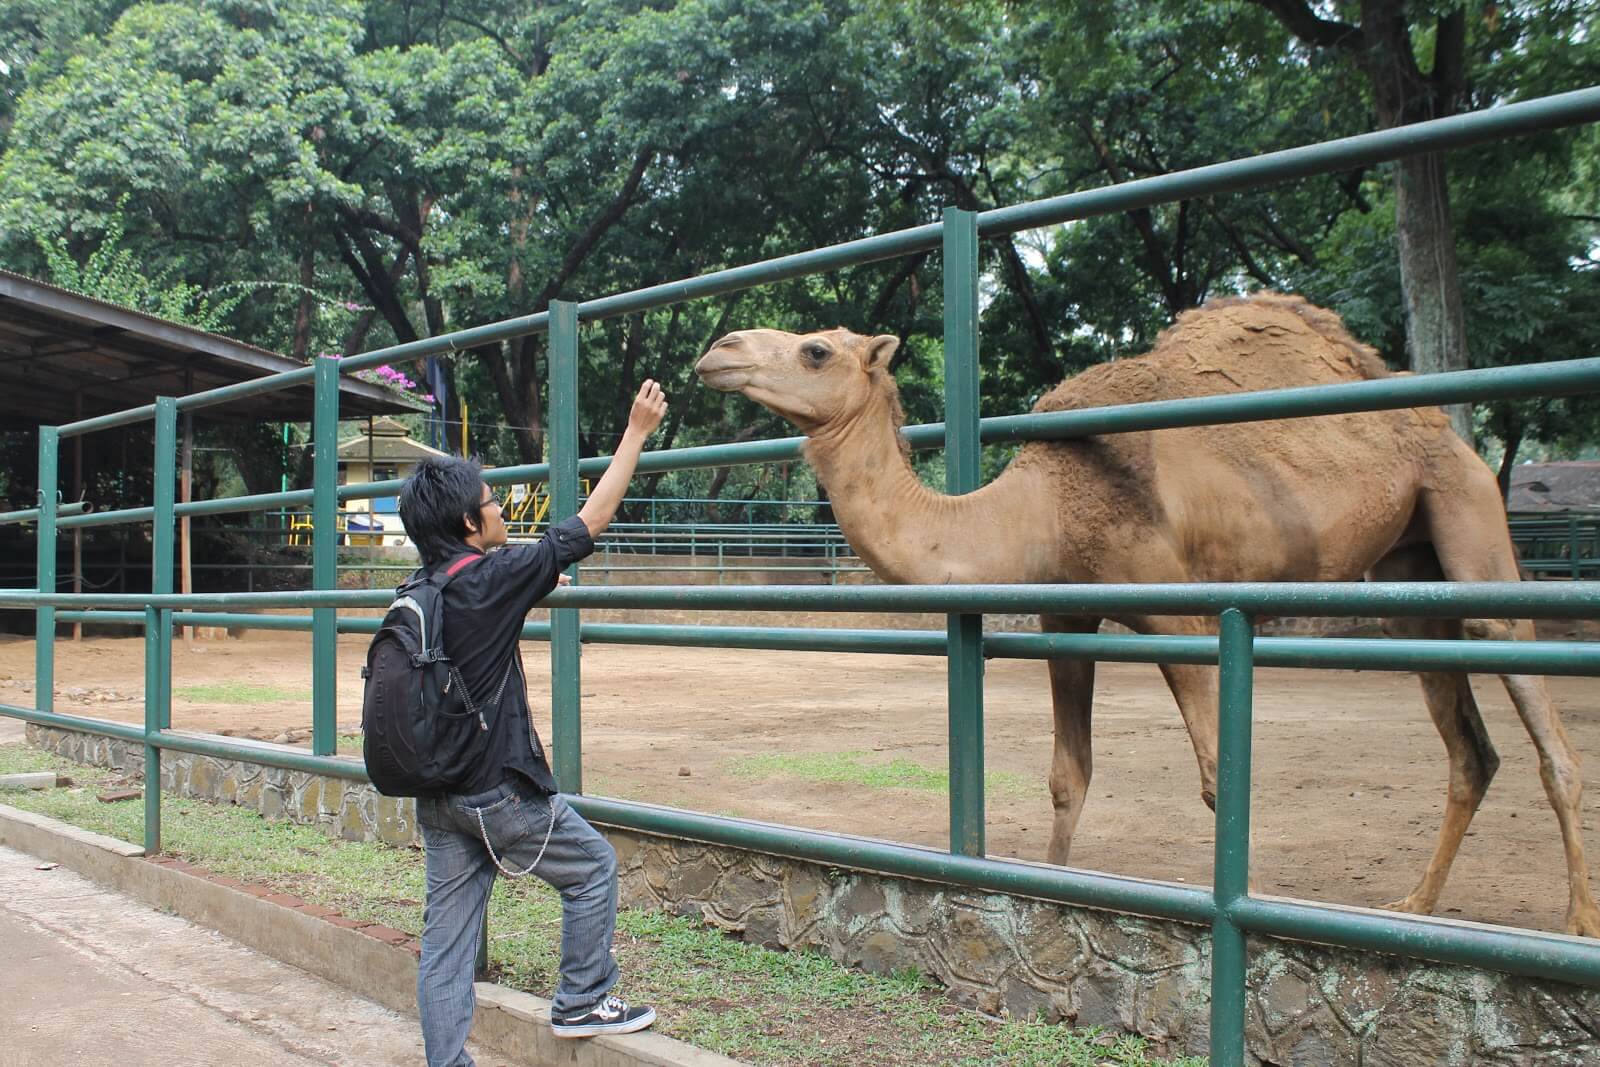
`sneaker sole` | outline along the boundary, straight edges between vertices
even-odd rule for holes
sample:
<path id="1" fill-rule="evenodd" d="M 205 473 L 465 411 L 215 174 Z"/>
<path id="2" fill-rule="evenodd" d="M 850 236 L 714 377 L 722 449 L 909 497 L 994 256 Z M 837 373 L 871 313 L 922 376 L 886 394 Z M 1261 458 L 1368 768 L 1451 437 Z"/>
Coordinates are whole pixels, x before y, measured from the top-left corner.
<path id="1" fill-rule="evenodd" d="M 555 1037 L 566 1039 L 632 1033 L 649 1027 L 656 1020 L 656 1011 L 651 1008 L 638 1017 L 622 1022 L 606 1024 L 593 1024 L 578 1026 L 563 1026 L 552 1023 L 552 1031 Z"/>

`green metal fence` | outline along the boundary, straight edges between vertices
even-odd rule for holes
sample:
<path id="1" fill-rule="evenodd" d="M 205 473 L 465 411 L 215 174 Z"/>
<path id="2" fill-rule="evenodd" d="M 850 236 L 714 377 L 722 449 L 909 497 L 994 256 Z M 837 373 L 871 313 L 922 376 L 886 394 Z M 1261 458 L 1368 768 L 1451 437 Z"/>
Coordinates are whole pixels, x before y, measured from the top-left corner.
<path id="1" fill-rule="evenodd" d="M 1245 938 L 1251 931 L 1600 987 L 1600 945 L 1528 931 L 1473 927 L 1248 896 L 1252 671 L 1256 665 L 1600 675 L 1600 648 L 1575 643 L 1257 639 L 1253 615 L 1577 618 L 1595 614 L 1595 582 L 1549 584 L 1480 583 L 838 587 L 571 587 L 551 594 L 552 621 L 524 626 L 524 634 L 552 643 L 555 770 L 565 789 L 581 792 L 579 641 L 944 655 L 949 663 L 950 848 L 948 853 L 601 798 L 575 797 L 580 812 L 605 823 L 884 872 L 1210 925 L 1213 931 L 1211 1054 L 1218 1067 L 1244 1062 Z M 40 431 L 38 528 L 37 591 L 0 591 L 0 607 L 33 610 L 37 615 L 36 707 L 0 706 L 0 715 L 118 738 L 145 745 L 146 848 L 160 849 L 160 758 L 169 749 L 363 780 L 360 762 L 334 756 L 336 632 L 371 632 L 375 618 L 338 618 L 338 609 L 384 607 L 388 590 L 334 590 L 337 503 L 396 493 L 397 481 L 337 486 L 334 452 L 338 375 L 378 364 L 450 352 L 539 331 L 549 331 L 553 463 L 487 471 L 491 485 L 549 480 L 557 517 L 575 513 L 579 478 L 600 473 L 609 461 L 577 459 L 578 323 L 942 246 L 946 289 L 946 423 L 904 430 L 913 447 L 944 447 L 951 493 L 976 487 L 980 444 L 1600 390 L 1600 359 L 982 420 L 977 405 L 978 241 L 983 236 L 1228 191 L 1600 118 L 1600 87 L 1505 107 L 982 213 L 948 210 L 942 222 L 583 303 L 555 302 L 549 311 L 377 351 Z M 984 855 L 982 675 L 984 658 L 999 656 L 1219 664 L 1222 676 L 1215 874 L 1211 890 L 991 859 Z M 172 730 L 170 719 L 172 626 L 183 624 L 311 630 L 313 654 L 313 751 L 234 742 Z M 313 490 L 178 503 L 174 499 L 176 413 L 309 380 L 315 384 Z M 314 518 L 312 591 L 173 595 L 173 528 L 177 516 L 265 510 L 310 503 Z M 146 644 L 145 722 L 140 727 L 54 712 L 54 623 L 102 618 L 143 625 Z M 59 439 L 154 418 L 157 478 L 151 507 L 71 515 L 57 501 Z M 117 522 L 154 522 L 152 594 L 56 594 L 56 530 Z M 583 624 L 581 608 L 944 612 L 945 632 Z M 982 634 L 981 617 L 993 611 L 1107 616 L 1125 613 L 1219 616 L 1219 636 L 1191 638 L 1060 634 Z M 639 463 L 644 472 L 797 458 L 800 440 L 793 439 L 653 452 Z M 309 616 L 257 616 L 253 608 L 309 607 Z"/>

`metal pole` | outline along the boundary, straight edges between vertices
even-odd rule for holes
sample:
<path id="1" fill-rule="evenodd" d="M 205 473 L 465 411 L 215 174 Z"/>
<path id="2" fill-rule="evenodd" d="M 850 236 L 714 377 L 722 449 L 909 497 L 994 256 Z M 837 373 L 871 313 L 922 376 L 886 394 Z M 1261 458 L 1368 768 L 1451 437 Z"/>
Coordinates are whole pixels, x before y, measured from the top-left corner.
<path id="1" fill-rule="evenodd" d="M 549 526 L 578 512 L 578 339 L 577 304 L 556 300 L 549 306 L 550 418 L 550 481 L 551 507 L 545 536 L 549 536 Z M 551 610 L 552 724 L 555 777 L 564 793 L 582 793 L 580 662 L 580 621 L 577 609 Z M 576 565 L 569 572 L 576 577 Z"/>
<path id="2" fill-rule="evenodd" d="M 77 436 L 73 442 L 73 473 L 71 485 L 71 495 L 81 500 L 84 494 L 83 473 L 83 436 Z M 82 528 L 73 529 L 73 593 L 81 593 L 83 588 Z M 74 419 L 83 419 L 83 390 L 77 390 L 74 395 Z M 73 640 L 77 642 L 82 640 L 82 623 L 73 623 Z"/>
<path id="3" fill-rule="evenodd" d="M 179 491 L 179 499 L 187 504 L 192 498 L 193 428 L 193 415 L 185 412 L 183 420 Z M 192 519 L 187 513 L 179 518 L 180 538 L 180 590 L 186 594 L 193 591 L 192 576 Z M 185 627 L 183 633 L 186 644 L 192 645 L 194 634 L 193 627 Z M 186 374 L 186 387 L 192 389 L 192 373 Z"/>
<path id="4" fill-rule="evenodd" d="M 54 594 L 57 590 L 56 515 L 58 496 L 59 433 L 56 426 L 41 426 L 39 432 L 38 478 L 38 508 L 36 558 L 36 589 L 43 594 Z M 36 643 L 35 708 L 40 711 L 53 711 L 55 632 L 55 608 L 41 607 L 36 610 Z"/>
<path id="5" fill-rule="evenodd" d="M 175 562 L 177 431 L 177 399 L 172 397 L 158 397 L 155 404 L 153 474 L 152 564 L 151 589 L 155 595 L 172 594 Z M 170 727 L 170 670 L 157 675 L 159 688 L 158 707 L 161 717 L 159 726 L 164 729 Z M 158 644 L 159 661 L 170 662 L 171 630 L 163 630 L 158 626 L 155 637 Z M 169 616 L 162 621 L 171 622 Z"/>
<path id="6" fill-rule="evenodd" d="M 161 751 L 153 742 L 161 726 L 163 717 L 160 695 L 162 688 L 159 632 L 162 624 L 161 612 L 153 607 L 146 607 L 144 614 L 145 659 L 144 722 L 144 847 L 146 856 L 161 852 L 160 782 L 161 776 Z"/>
<path id="7" fill-rule="evenodd" d="M 1244 612 L 1231 608 L 1222 612 L 1220 638 L 1219 768 L 1215 826 L 1214 899 L 1210 1060 L 1213 1067 L 1240 1067 L 1244 1062 L 1244 1030 L 1246 1014 L 1246 951 L 1244 930 L 1234 921 L 1233 908 L 1248 899 L 1254 622 Z"/>
<path id="8" fill-rule="evenodd" d="M 317 357 L 314 377 L 312 547 L 312 588 L 319 590 L 335 590 L 337 581 L 337 436 L 339 363 L 331 357 Z M 312 750 L 314 755 L 334 755 L 336 748 L 337 609 L 331 607 L 313 608 L 312 655 Z"/>
<path id="9" fill-rule="evenodd" d="M 948 207 L 944 212 L 945 448 L 948 494 L 959 495 L 977 490 L 980 478 L 978 331 L 978 230 L 976 213 Z M 956 854 L 981 857 L 985 852 L 982 615 L 952 614 L 947 616 L 948 668 L 950 851 Z"/>

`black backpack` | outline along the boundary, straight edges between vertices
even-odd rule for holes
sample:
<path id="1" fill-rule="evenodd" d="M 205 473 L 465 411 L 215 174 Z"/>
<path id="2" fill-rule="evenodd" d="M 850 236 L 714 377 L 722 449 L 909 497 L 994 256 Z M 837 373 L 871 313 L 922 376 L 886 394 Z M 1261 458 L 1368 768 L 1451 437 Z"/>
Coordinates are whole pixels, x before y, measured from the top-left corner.
<path id="1" fill-rule="evenodd" d="M 482 557 L 473 554 L 457 560 L 447 568 L 419 572 L 396 589 L 396 597 L 370 644 L 362 674 L 364 685 L 362 720 L 364 758 L 369 779 L 382 795 L 417 796 L 450 792 L 470 778 L 488 748 L 489 728 L 480 708 L 473 703 L 462 678 L 443 651 L 443 590 L 461 569 Z"/>

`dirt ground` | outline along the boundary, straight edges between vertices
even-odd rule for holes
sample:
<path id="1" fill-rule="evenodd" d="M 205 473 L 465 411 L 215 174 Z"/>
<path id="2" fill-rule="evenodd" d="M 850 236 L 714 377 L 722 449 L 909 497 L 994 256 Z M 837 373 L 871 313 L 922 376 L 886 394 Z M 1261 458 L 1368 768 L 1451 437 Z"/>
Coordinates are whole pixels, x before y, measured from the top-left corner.
<path id="1" fill-rule="evenodd" d="M 946 761 L 944 661 L 933 658 L 594 645 L 583 651 L 585 787 L 591 793 L 939 847 L 947 844 L 948 806 L 940 793 L 734 774 L 734 761 L 750 755 L 860 752 L 865 764 L 901 759 L 935 770 Z M 1442 809 L 1447 771 L 1443 747 L 1424 710 L 1415 678 L 1388 672 L 1257 671 L 1254 792 L 1255 874 L 1262 892 L 1373 907 L 1408 893 L 1428 859 Z M 1210 879 L 1214 823 L 1199 798 L 1198 773 L 1176 709 L 1153 664 L 1101 664 L 1098 671 L 1093 784 L 1072 857 L 1075 867 L 1200 884 Z M 1480 677 L 1475 690 L 1503 764 L 1464 844 L 1440 906 L 1440 915 L 1559 930 L 1567 899 L 1557 825 L 1540 786 L 1534 752 L 1498 680 Z M 1040 662 L 993 661 L 986 675 L 987 768 L 1008 775 L 988 799 L 987 838 L 993 856 L 1042 859 L 1052 812 L 1045 783 L 1052 743 L 1046 670 Z M 240 639 L 174 644 L 174 690 L 227 681 L 310 693 L 309 635 L 255 631 Z M 93 638 L 58 642 L 57 710 L 133 721 L 141 719 L 142 643 L 137 639 Z M 1554 677 L 1551 687 L 1577 751 L 1590 756 L 1585 805 L 1591 872 L 1598 875 L 1600 786 L 1600 681 Z M 263 737 L 310 726 L 310 699 L 227 707 L 176 697 L 174 726 Z M 340 641 L 339 728 L 358 729 L 363 636 L 345 635 Z M 33 677 L 33 643 L 13 638 L 0 641 L 0 701 L 31 703 L 18 689 Z M 548 647 L 529 642 L 524 652 L 535 705 L 548 707 Z"/>

